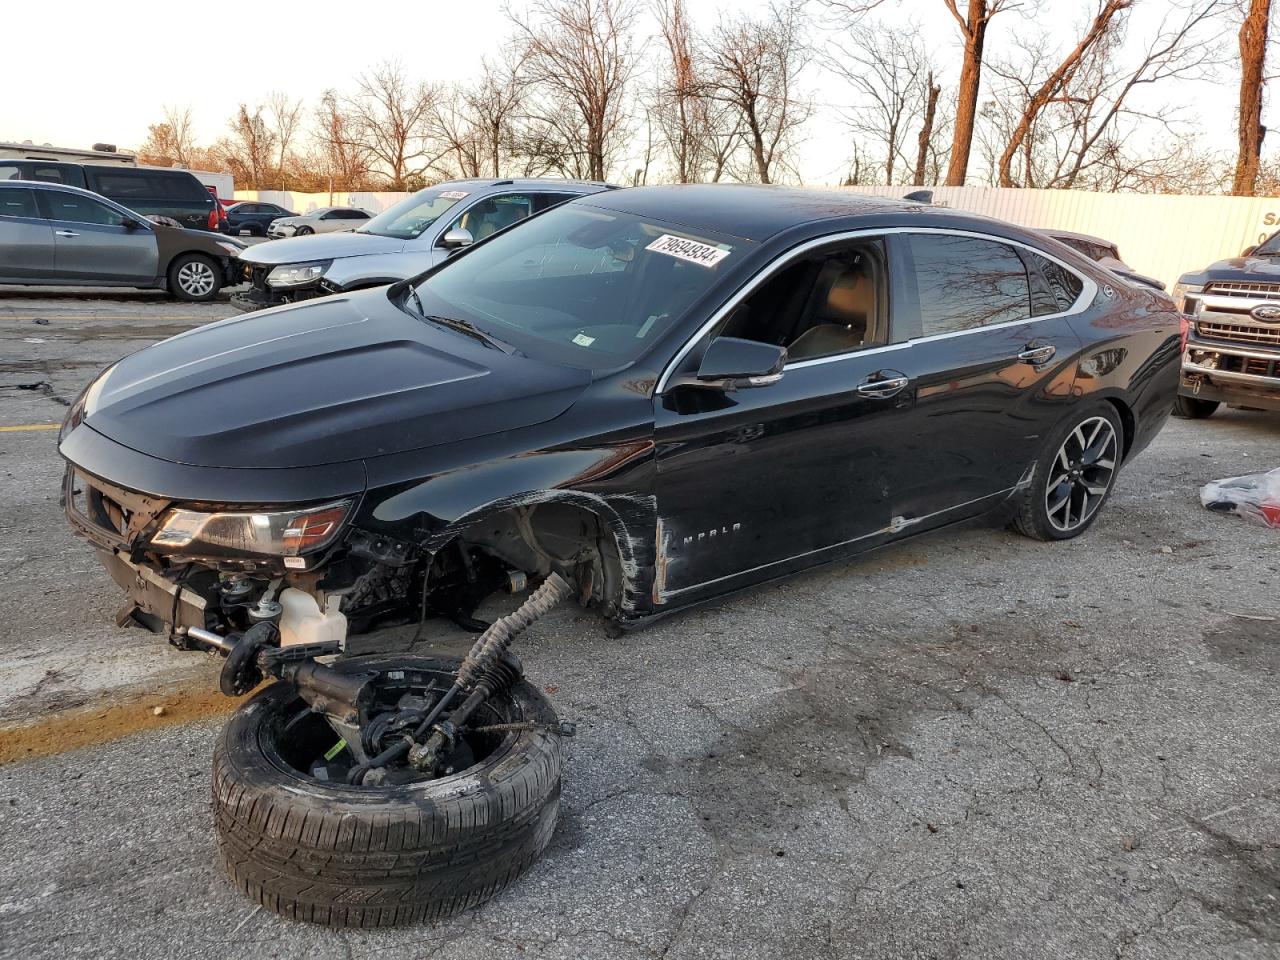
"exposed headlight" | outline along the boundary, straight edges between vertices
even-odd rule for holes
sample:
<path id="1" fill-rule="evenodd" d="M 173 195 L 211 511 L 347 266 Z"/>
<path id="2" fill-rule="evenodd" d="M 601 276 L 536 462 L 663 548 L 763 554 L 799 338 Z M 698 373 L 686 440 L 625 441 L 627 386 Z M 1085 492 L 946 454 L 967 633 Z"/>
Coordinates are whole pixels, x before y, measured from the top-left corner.
<path id="1" fill-rule="evenodd" d="M 216 553 L 242 553 L 294 557 L 321 549 L 330 544 L 337 535 L 352 504 L 350 499 L 312 507 L 278 512 L 234 511 L 209 513 L 171 507 L 164 516 L 159 530 L 151 537 L 150 544 L 163 550 L 194 551 L 211 547 Z"/>
<path id="2" fill-rule="evenodd" d="M 271 271 L 266 280 L 267 285 L 279 287 L 299 285 L 315 281 L 321 277 L 333 261 L 323 261 L 309 264 L 289 264 L 277 266 Z"/>

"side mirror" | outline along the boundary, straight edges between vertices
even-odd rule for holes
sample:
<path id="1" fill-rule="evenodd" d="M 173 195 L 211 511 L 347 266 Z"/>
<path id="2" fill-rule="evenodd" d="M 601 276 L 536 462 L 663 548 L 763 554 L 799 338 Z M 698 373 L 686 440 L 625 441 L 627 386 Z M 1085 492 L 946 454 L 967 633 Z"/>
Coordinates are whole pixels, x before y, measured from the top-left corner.
<path id="1" fill-rule="evenodd" d="M 717 337 L 708 345 L 696 375 L 681 381 L 685 385 L 727 390 L 764 386 L 781 380 L 787 357 L 786 348 L 756 341 L 727 337 Z"/>
<path id="2" fill-rule="evenodd" d="M 1241 252 L 1240 257 L 1246 257 L 1250 256 L 1256 251 L 1257 247 L 1256 245 L 1252 245 L 1247 247 Z"/>
<path id="3" fill-rule="evenodd" d="M 464 228 L 452 228 L 445 233 L 441 238 L 438 245 L 443 248 L 448 249 L 456 249 L 471 245 L 474 241 L 474 237 L 470 231 Z"/>
<path id="4" fill-rule="evenodd" d="M 127 218 L 123 220 L 122 225 L 125 230 L 131 232 L 135 231 L 143 227 L 143 224 L 136 220 L 131 218 Z"/>

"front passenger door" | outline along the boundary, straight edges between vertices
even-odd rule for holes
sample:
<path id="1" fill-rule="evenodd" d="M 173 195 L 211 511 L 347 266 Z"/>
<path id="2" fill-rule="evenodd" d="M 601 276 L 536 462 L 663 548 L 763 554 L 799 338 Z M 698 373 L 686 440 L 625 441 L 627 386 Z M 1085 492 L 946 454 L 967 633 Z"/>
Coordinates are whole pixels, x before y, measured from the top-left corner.
<path id="1" fill-rule="evenodd" d="M 37 195 L 53 228 L 55 249 L 55 278 L 77 281 L 101 281 L 119 283 L 149 283 L 155 280 L 158 270 L 158 245 L 151 225 L 140 222 L 93 198 L 59 190 L 40 190 Z M 129 221 L 137 224 L 131 228 L 124 226 Z"/>

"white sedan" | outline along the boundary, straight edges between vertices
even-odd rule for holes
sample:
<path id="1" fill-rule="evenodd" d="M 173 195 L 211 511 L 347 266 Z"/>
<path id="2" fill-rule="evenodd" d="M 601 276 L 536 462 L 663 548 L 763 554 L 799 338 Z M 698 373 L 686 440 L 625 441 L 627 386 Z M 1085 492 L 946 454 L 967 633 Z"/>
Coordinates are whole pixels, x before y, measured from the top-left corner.
<path id="1" fill-rule="evenodd" d="M 268 226 L 267 233 L 268 238 L 278 238 L 337 232 L 353 229 L 360 226 L 371 218 L 372 214 L 362 209 L 351 207 L 323 207 L 301 215 L 276 219 Z"/>

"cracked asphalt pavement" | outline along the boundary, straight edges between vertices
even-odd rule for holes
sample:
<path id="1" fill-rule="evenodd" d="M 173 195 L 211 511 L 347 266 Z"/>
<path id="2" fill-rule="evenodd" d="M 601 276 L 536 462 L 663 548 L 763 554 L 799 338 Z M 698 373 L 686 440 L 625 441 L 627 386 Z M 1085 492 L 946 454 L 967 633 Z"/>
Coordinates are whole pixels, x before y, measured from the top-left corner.
<path id="1" fill-rule="evenodd" d="M 560 608 L 518 643 L 528 673 L 578 731 L 567 743 L 561 816 L 551 850 L 531 872 L 490 903 L 446 924 L 373 932 L 334 932 L 285 921 L 244 901 L 215 866 L 208 765 L 221 712 L 178 709 L 213 684 L 218 663 L 111 624 L 117 591 L 63 524 L 56 501 L 60 468 L 50 431 L 1 431 L 0 743 L 19 759 L 0 767 L 0 957 L 185 958 L 747 958 L 1280 958 L 1280 533 L 1202 510 L 1196 492 L 1206 480 L 1268 469 L 1280 462 L 1280 416 L 1227 410 L 1204 422 L 1173 422 L 1123 475 L 1097 526 L 1079 541 L 1042 545 L 990 526 L 952 530 L 735 596 L 614 641 L 581 611 Z M 0 426 L 52 424 L 85 381 L 103 365 L 157 337 L 233 312 L 225 303 L 193 308 L 148 295 L 86 297 L 34 291 L 0 297 Z M 424 647 L 461 651 L 471 640 L 437 625 Z"/>

